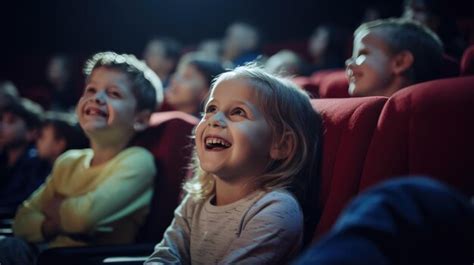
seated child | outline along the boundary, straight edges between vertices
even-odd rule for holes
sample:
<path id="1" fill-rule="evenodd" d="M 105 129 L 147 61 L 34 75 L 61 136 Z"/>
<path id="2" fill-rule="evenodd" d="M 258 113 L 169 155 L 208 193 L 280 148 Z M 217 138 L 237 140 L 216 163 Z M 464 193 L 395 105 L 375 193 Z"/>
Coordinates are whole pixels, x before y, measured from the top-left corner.
<path id="1" fill-rule="evenodd" d="M 415 22 L 404 19 L 395 19 L 382 19 L 364 23 L 354 31 L 353 56 L 346 61 L 346 70 L 349 80 L 349 94 L 353 96 L 390 96 L 397 91 L 409 85 L 434 79 L 440 78 L 442 61 L 443 46 L 437 35 L 427 28 Z"/>
<path id="2" fill-rule="evenodd" d="M 159 79 L 150 69 L 131 55 L 121 55 L 111 52 L 95 54 L 86 64 L 84 71 L 87 76 L 85 88 L 75 110 L 81 126 L 90 141 L 91 149 L 75 150 L 67 151 L 56 160 L 51 174 L 43 185 L 19 207 L 14 220 L 13 229 L 15 236 L 32 243 L 48 242 L 48 247 L 79 246 L 98 244 L 120 244 L 133 242 L 140 226 L 144 221 L 152 194 L 153 179 L 156 171 L 153 155 L 143 148 L 130 146 L 129 142 L 136 132 L 146 128 L 150 115 L 156 107 L 157 99 L 156 91 L 162 91 Z"/>
<path id="3" fill-rule="evenodd" d="M 220 63 L 216 61 L 205 60 L 198 58 L 185 58 L 180 63 L 177 71 L 172 79 L 170 87 L 165 94 L 167 103 L 176 110 L 185 112 L 192 115 L 199 117 L 202 104 L 209 91 L 212 79 L 223 72 L 224 72 L 224 69 Z"/>
<path id="4" fill-rule="evenodd" d="M 289 81 L 271 75 L 254 66 L 243 66 L 219 76 L 213 85 L 205 107 L 205 114 L 195 129 L 195 154 L 196 168 L 194 177 L 185 184 L 184 188 L 187 194 L 180 206 L 175 210 L 175 218 L 146 264 L 285 264 L 298 253 L 302 245 L 304 222 L 310 220 L 307 197 L 315 194 L 309 191 L 317 180 L 316 171 L 312 171 L 318 163 L 317 150 L 321 120 L 312 107 L 308 96 Z"/>
<path id="5" fill-rule="evenodd" d="M 265 66 L 265 70 L 270 73 L 277 74 L 281 76 L 293 77 L 302 74 L 302 70 L 303 66 L 302 59 L 294 52 L 290 50 L 282 50 L 277 53 L 273 55 L 266 61 Z"/>
<path id="6" fill-rule="evenodd" d="M 37 137 L 43 114 L 41 107 L 28 99 L 12 98 L 4 102 L 5 104 L 0 111 L 0 208 L 2 208 L 2 213 L 13 216 L 17 206 L 42 184 L 47 176 L 50 172 L 50 168 L 49 164 L 39 158 L 34 143 Z"/>
<path id="7" fill-rule="evenodd" d="M 52 165 L 59 155 L 68 150 L 75 149 L 82 149 L 88 147 L 88 141 L 84 134 L 84 133 L 77 123 L 76 119 L 71 115 L 67 113 L 54 112 L 46 113 L 46 120 L 43 122 L 38 140 L 36 142 L 39 157 L 47 161 Z"/>

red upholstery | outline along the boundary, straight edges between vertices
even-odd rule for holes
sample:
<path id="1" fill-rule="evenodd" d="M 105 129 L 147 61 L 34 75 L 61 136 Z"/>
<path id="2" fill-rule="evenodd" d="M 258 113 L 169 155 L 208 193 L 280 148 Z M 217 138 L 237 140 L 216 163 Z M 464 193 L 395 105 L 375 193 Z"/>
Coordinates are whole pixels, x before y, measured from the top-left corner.
<path id="1" fill-rule="evenodd" d="M 150 215 L 141 233 L 141 237 L 138 241 L 151 241 L 156 242 L 160 240 L 166 228 L 171 222 L 175 208 L 178 206 L 182 183 L 187 174 L 187 167 L 190 161 L 192 146 L 191 136 L 192 130 L 197 123 L 199 119 L 185 113 L 175 111 L 154 113 L 150 119 L 151 126 L 137 136 L 135 140 L 135 144 L 146 148 L 154 155 L 158 170 L 157 178 L 154 185 L 154 193 L 151 205 L 151 210 Z"/>
<path id="2" fill-rule="evenodd" d="M 319 88 L 319 94 L 321 98 L 346 98 L 350 97 L 348 92 L 349 82 L 346 75 L 345 70 L 340 70 L 328 74 L 322 79 Z"/>
<path id="3" fill-rule="evenodd" d="M 292 80 L 292 81 L 310 94 L 312 98 L 319 98 L 318 92 L 319 88 L 316 84 L 313 83 L 309 77 L 305 77 L 301 76 L 299 77 L 294 77 Z"/>
<path id="4" fill-rule="evenodd" d="M 461 60 L 460 67 L 460 74 L 461 76 L 474 75 L 474 45 L 470 45 L 464 52 Z"/>
<path id="5" fill-rule="evenodd" d="M 425 174 L 450 184 L 470 195 L 474 195 L 474 77 L 458 77 L 455 78 L 436 80 L 411 86 L 397 92 L 389 99 L 383 109 L 366 158 L 360 188 L 362 190 L 381 181 L 394 176 L 412 174 Z"/>
<path id="6" fill-rule="evenodd" d="M 314 239 L 318 238 L 330 228 L 345 205 L 357 192 L 359 183 L 359 178 L 361 174 L 367 149 L 379 116 L 381 110 L 387 99 L 383 97 L 366 97 L 362 98 L 328 99 L 316 99 L 311 101 L 314 109 L 320 112 L 323 119 L 324 129 L 322 158 L 321 175 L 321 182 L 320 205 L 322 212 L 321 218 L 314 235 Z"/>

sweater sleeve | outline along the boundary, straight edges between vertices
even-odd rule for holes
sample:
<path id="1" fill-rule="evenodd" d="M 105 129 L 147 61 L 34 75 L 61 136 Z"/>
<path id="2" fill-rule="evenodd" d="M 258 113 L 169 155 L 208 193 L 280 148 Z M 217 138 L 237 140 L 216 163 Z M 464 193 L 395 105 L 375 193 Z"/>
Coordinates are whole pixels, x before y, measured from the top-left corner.
<path id="1" fill-rule="evenodd" d="M 303 232 L 303 216 L 299 206 L 295 199 L 290 195 L 283 193 L 273 193 L 268 196 L 266 196 L 256 203 L 250 211 L 244 222 L 242 230 L 240 234 L 231 244 L 227 253 L 218 264 L 286 264 L 297 255 L 301 247 Z"/>
<path id="2" fill-rule="evenodd" d="M 153 157 L 149 152 L 142 150 L 139 152 L 133 152 L 119 159 L 113 165 L 113 170 L 106 173 L 111 175 L 93 190 L 79 196 L 74 196 L 66 198 L 63 202 L 60 207 L 61 229 L 67 233 L 82 233 L 90 231 L 95 226 L 105 223 L 109 223 L 128 215 L 141 208 L 149 204 L 151 197 L 152 189 L 151 189 L 156 170 Z"/>
<path id="3" fill-rule="evenodd" d="M 50 175 L 43 185 L 42 185 L 26 200 L 21 204 L 16 213 L 13 224 L 13 229 L 14 235 L 22 238 L 29 242 L 37 243 L 44 240 L 41 228 L 45 217 L 42 211 L 43 202 L 51 199 L 55 192 L 53 183 Z"/>
<path id="4" fill-rule="evenodd" d="M 171 224 L 166 230 L 162 240 L 159 244 L 156 245 L 154 253 L 151 255 L 145 263 L 145 265 L 172 264 L 190 264 L 190 234 L 191 232 L 190 227 L 192 215 L 193 204 L 192 199 L 187 195 L 180 205 L 175 211 L 174 218 Z"/>

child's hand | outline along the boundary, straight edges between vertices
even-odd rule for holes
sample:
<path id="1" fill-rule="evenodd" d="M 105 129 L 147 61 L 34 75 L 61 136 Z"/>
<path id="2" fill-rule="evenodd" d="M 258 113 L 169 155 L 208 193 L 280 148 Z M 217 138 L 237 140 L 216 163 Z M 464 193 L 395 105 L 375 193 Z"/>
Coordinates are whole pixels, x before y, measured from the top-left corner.
<path id="1" fill-rule="evenodd" d="M 60 220 L 59 209 L 65 197 L 57 193 L 55 193 L 53 197 L 48 201 L 44 205 L 42 211 L 46 218 L 42 225 L 42 232 L 45 239 L 49 239 L 55 236 L 60 233 Z"/>
<path id="2" fill-rule="evenodd" d="M 57 223 L 59 223 L 60 219 L 59 213 L 59 209 L 62 203 L 65 198 L 64 196 L 57 193 L 55 193 L 53 197 L 43 205 L 43 213 L 46 217 L 47 219 L 51 219 Z"/>

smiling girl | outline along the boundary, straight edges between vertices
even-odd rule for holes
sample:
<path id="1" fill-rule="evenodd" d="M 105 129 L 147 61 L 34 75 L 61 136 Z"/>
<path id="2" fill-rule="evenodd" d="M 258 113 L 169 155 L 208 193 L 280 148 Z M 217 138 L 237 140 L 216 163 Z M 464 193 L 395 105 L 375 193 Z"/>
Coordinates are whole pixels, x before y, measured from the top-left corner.
<path id="1" fill-rule="evenodd" d="M 175 212 L 175 218 L 146 264 L 275 264 L 286 263 L 299 252 L 303 240 L 304 222 L 303 211 L 306 207 L 307 199 L 311 194 L 306 189 L 314 187 L 317 176 L 311 171 L 317 164 L 317 149 L 321 124 L 320 118 L 312 108 L 308 96 L 289 81 L 271 75 L 254 66 L 243 66 L 219 76 L 213 85 L 205 107 L 205 114 L 195 130 L 196 169 L 194 177 L 187 182 L 184 187 L 188 194 Z"/>

